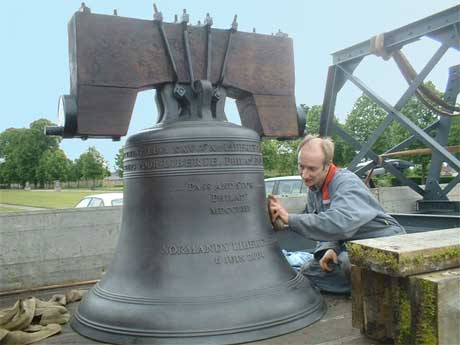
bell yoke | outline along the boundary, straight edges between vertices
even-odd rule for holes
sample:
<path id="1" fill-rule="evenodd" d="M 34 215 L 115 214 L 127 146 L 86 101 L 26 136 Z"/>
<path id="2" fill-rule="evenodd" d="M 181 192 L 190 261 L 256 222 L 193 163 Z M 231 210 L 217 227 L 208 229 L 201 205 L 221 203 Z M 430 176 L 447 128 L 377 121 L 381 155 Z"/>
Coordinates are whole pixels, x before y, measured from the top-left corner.
<path id="1" fill-rule="evenodd" d="M 159 118 L 154 126 L 129 137 L 124 148 L 124 199 L 121 230 L 116 251 L 106 273 L 84 298 L 70 324 L 77 332 L 89 338 L 117 344 L 226 344 L 246 342 L 275 336 L 302 328 L 320 319 L 326 308 L 321 296 L 302 275 L 293 270 L 282 254 L 266 210 L 263 164 L 260 149 L 260 136 L 295 137 L 301 134 L 295 102 L 292 40 L 284 35 L 264 35 L 237 31 L 236 16 L 229 30 L 212 29 L 212 18 L 207 14 L 203 25 L 190 25 L 185 10 L 181 22 L 165 23 L 156 7 L 153 21 L 94 14 L 84 5 L 69 22 L 71 94 L 62 98 L 61 126 L 48 129 L 48 134 L 59 134 L 65 137 L 96 137 L 117 139 L 126 134 L 137 91 L 155 87 Z M 226 96 L 235 98 L 243 127 L 227 122 L 224 110 Z"/>

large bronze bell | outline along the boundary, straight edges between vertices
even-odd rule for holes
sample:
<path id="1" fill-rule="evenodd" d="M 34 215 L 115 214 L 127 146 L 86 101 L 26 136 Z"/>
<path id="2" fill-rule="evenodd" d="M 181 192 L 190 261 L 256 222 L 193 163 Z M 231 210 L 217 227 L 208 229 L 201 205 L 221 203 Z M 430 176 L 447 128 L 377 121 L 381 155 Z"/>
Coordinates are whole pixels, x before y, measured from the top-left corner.
<path id="1" fill-rule="evenodd" d="M 122 228 L 115 256 L 105 276 L 90 292 L 79 307 L 71 325 L 76 331 L 91 338 L 119 344 L 152 344 L 157 343 L 180 344 L 224 344 L 245 342 L 274 336 L 301 328 L 319 319 L 326 309 L 318 291 L 312 289 L 307 279 L 293 270 L 282 254 L 269 220 L 266 208 L 263 168 L 259 137 L 254 131 L 223 121 L 223 113 L 213 114 L 209 103 L 196 114 L 185 111 L 170 122 L 172 115 L 167 108 L 162 121 L 158 126 L 130 137 L 125 147 L 125 184 Z M 199 94 L 196 102 L 202 105 L 213 96 L 211 83 L 200 81 L 195 84 Z M 167 86 L 162 90 L 163 98 L 173 99 L 171 87 Z M 191 93 L 185 85 L 184 90 Z"/>
<path id="2" fill-rule="evenodd" d="M 260 149 L 260 136 L 293 137 L 299 135 L 294 93 L 294 73 L 292 40 L 282 35 L 273 36 L 238 32 L 235 20 L 230 30 L 211 29 L 212 19 L 207 15 L 204 25 L 190 26 L 185 11 L 181 23 L 163 23 L 161 13 L 155 10 L 154 21 L 94 14 L 84 4 L 69 23 L 71 74 L 71 94 L 61 97 L 61 126 L 47 129 L 47 133 L 71 137 L 107 137 L 118 138 L 126 133 L 137 92 L 142 89 L 155 87 L 159 117 L 156 126 L 128 138 L 124 154 L 124 199 L 121 231 L 115 255 L 105 275 L 81 302 L 70 325 L 80 334 L 101 341 L 118 344 L 225 344 L 246 342 L 271 337 L 302 328 L 319 319 L 325 311 L 325 305 L 318 291 L 312 288 L 307 279 L 293 270 L 283 256 L 268 217 L 265 199 L 263 164 Z M 224 109 L 227 93 L 236 100 L 243 127 L 227 122 Z"/>

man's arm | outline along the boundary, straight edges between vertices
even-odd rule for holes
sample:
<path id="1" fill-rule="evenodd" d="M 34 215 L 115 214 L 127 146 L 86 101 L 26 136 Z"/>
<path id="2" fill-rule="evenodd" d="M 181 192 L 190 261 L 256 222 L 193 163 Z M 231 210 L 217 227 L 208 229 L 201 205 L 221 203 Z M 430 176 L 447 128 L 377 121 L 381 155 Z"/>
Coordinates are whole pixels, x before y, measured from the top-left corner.
<path id="1" fill-rule="evenodd" d="M 376 210 L 369 206 L 369 195 L 362 185 L 353 180 L 346 180 L 341 183 L 335 192 L 331 197 L 331 205 L 328 210 L 317 214 L 288 214 L 288 224 L 290 229 L 305 237 L 316 240 L 323 241 L 332 241 L 345 240 L 351 238 L 359 229 L 362 226 L 375 218 L 377 214 Z"/>

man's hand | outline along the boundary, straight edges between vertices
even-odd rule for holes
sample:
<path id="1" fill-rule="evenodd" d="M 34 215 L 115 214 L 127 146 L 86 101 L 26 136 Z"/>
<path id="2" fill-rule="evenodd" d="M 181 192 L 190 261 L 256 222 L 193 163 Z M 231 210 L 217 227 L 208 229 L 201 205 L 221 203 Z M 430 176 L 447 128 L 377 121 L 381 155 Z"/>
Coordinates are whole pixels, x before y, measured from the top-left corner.
<path id="1" fill-rule="evenodd" d="M 285 208 L 281 205 L 281 203 L 277 198 L 272 195 L 268 195 L 268 206 L 270 214 L 271 219 L 273 223 L 275 222 L 277 218 L 281 219 L 281 220 L 284 224 L 288 224 L 288 213 Z"/>
<path id="2" fill-rule="evenodd" d="M 332 261 L 333 263 L 338 264 L 338 257 L 336 253 L 333 249 L 328 249 L 320 260 L 319 262 L 320 266 L 324 271 L 329 272 L 333 271 L 335 269 L 328 266 L 328 263 Z"/>

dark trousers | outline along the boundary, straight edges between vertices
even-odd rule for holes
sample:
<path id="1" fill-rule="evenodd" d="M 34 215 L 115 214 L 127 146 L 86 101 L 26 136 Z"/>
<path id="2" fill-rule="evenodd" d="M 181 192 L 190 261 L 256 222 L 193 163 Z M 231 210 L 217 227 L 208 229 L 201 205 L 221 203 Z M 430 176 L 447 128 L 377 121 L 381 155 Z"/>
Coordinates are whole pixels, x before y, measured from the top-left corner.
<path id="1" fill-rule="evenodd" d="M 349 259 L 346 251 L 342 251 L 338 257 L 339 264 L 336 264 L 329 266 L 334 268 L 332 272 L 327 272 L 322 269 L 319 264 L 319 260 L 314 258 L 304 263 L 301 268 L 301 273 L 308 278 L 312 285 L 323 291 L 335 293 L 350 293 L 351 287 L 350 272 L 351 272 Z"/>

